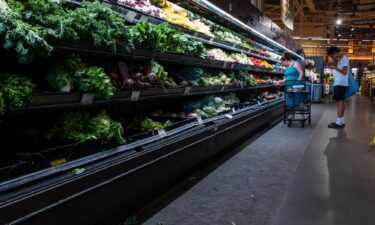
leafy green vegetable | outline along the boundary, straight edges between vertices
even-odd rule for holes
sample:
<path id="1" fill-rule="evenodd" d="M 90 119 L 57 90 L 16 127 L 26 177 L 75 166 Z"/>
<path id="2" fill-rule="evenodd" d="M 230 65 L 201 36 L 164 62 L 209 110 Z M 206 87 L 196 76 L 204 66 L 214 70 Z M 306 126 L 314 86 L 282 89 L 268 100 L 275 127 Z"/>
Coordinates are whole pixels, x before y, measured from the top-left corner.
<path id="1" fill-rule="evenodd" d="M 174 124 L 171 121 L 167 120 L 164 124 L 159 122 L 156 122 L 149 118 L 146 118 L 141 121 L 141 129 L 149 131 L 154 131 L 160 129 L 165 129 L 165 128 L 170 126 Z"/>
<path id="2" fill-rule="evenodd" d="M 9 50 L 13 50 L 17 53 L 18 57 L 18 61 L 23 64 L 31 62 L 35 55 L 45 56 L 49 56 L 52 51 L 52 47 L 47 43 L 43 36 L 43 31 L 23 21 L 21 15 L 9 8 L 7 4 L 4 0 L 0 0 L 0 41 L 5 49 Z"/>
<path id="3" fill-rule="evenodd" d="M 45 78 L 47 82 L 53 90 L 56 90 L 60 92 L 66 92 L 68 93 L 72 91 L 74 87 L 74 82 L 72 78 L 71 79 L 71 74 L 69 70 L 65 65 L 61 64 L 57 64 L 50 67 L 47 73 Z"/>
<path id="4" fill-rule="evenodd" d="M 104 96 L 108 98 L 112 97 L 114 94 L 114 89 L 110 80 L 110 79 L 105 73 L 104 69 L 99 67 L 83 67 L 76 70 L 73 76 L 73 80 L 74 80 L 77 87 L 78 91 L 85 92 L 94 92 L 101 96 Z"/>
<path id="5" fill-rule="evenodd" d="M 10 75 L 4 75 L 5 79 L 0 84 L 0 92 L 2 93 L 6 107 L 11 109 L 18 108 L 24 108 L 30 104 L 35 94 L 35 90 L 36 86 L 32 82 L 31 80 L 25 77 L 20 76 L 12 74 Z"/>
<path id="6" fill-rule="evenodd" d="M 164 23 L 154 26 L 146 22 L 142 22 L 135 25 L 130 28 L 132 33 L 135 46 L 144 48 L 149 49 L 156 52 L 175 52 L 199 57 L 204 58 L 206 57 L 206 50 L 203 44 L 196 41 L 191 37 L 171 28 L 168 23 Z"/>
<path id="7" fill-rule="evenodd" d="M 194 86 L 204 85 L 203 77 L 203 73 L 204 73 L 203 69 L 202 69 L 198 67 L 185 67 L 178 71 L 174 74 L 174 78 L 179 82 L 185 81 L 189 83 L 189 85 Z"/>
<path id="8" fill-rule="evenodd" d="M 119 46 L 124 50 L 129 50 L 134 48 L 132 41 L 132 37 L 129 28 L 124 24 L 124 20 L 120 15 L 109 8 L 104 6 L 98 1 L 91 2 L 87 1 L 83 1 L 80 7 L 71 12 L 68 16 L 73 21 L 73 28 L 78 34 L 81 39 L 86 39 L 88 38 L 93 41 L 95 46 L 104 46 L 111 47 L 114 52 L 118 51 L 117 50 L 117 46 Z"/>
<path id="9" fill-rule="evenodd" d="M 51 66 L 47 73 L 45 78 L 51 88 L 58 91 L 69 92 L 75 87 L 76 87 L 78 91 L 85 92 L 93 92 L 101 96 L 109 98 L 114 95 L 114 88 L 110 80 L 109 76 L 107 76 L 103 68 L 99 67 L 87 67 L 82 61 L 79 55 L 73 54 L 69 55 L 61 62 L 55 65 Z"/>
<path id="10" fill-rule="evenodd" d="M 160 64 L 153 60 L 152 59 L 149 63 L 149 67 L 152 73 L 155 73 L 157 79 L 160 80 L 168 80 L 168 73 L 165 71 L 164 70 L 163 66 L 160 65 Z"/>
<path id="11" fill-rule="evenodd" d="M 71 140 L 85 142 L 83 141 L 93 140 L 101 138 L 105 138 L 108 140 L 114 139 L 118 144 L 124 144 L 125 142 L 124 138 L 122 137 L 123 133 L 123 128 L 121 124 L 112 120 L 107 114 L 103 111 L 98 114 L 91 116 L 88 112 L 82 111 L 73 111 L 65 114 L 60 118 L 58 123 L 51 131 L 48 138 L 54 138 Z"/>

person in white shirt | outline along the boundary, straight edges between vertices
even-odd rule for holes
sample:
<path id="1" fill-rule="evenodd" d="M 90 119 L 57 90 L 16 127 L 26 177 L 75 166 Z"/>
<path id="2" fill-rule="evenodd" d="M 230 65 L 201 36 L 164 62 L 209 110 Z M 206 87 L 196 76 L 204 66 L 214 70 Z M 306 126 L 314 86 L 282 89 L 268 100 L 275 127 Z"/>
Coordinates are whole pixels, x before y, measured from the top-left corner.
<path id="1" fill-rule="evenodd" d="M 329 128 L 341 128 L 345 127 L 344 115 L 345 111 L 345 94 L 348 87 L 348 83 L 349 79 L 348 80 L 350 69 L 350 64 L 348 58 L 344 55 L 340 54 L 340 49 L 336 47 L 330 47 L 326 53 L 333 59 L 334 64 L 327 67 L 333 70 L 334 76 L 333 97 L 337 102 L 337 117 L 336 121 L 328 125 Z"/>

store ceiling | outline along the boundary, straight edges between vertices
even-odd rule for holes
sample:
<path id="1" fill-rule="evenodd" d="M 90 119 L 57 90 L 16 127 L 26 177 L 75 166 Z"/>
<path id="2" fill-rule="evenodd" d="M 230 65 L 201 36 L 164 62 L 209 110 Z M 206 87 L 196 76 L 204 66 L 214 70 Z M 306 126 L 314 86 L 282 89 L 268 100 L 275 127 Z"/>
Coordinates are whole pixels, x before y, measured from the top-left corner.
<path id="1" fill-rule="evenodd" d="M 291 34 L 297 37 L 297 41 L 302 36 L 304 40 L 301 40 L 303 47 L 316 45 L 322 48 L 325 46 L 336 45 L 347 48 L 350 46 L 349 41 L 353 41 L 353 56 L 363 56 L 370 57 L 372 49 L 372 42 L 375 38 L 375 0 L 323 0 L 319 1 L 309 0 L 303 0 L 302 5 L 300 0 L 296 0 L 294 6 L 295 15 L 294 22 L 295 29 Z M 264 11 L 266 15 L 279 25 L 284 28 L 280 18 L 280 0 L 264 0 Z M 313 54 L 320 55 L 325 50 L 321 49 L 320 51 Z M 337 20 L 341 20 L 341 24 L 337 24 Z M 301 17 L 302 19 L 302 28 L 301 25 Z"/>

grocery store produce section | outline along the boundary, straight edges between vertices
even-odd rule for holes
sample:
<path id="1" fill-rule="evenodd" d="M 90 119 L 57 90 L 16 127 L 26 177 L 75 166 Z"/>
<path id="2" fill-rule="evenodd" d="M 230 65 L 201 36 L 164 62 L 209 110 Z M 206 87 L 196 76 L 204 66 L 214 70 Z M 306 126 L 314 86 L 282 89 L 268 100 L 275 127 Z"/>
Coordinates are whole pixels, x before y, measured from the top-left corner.
<path id="1" fill-rule="evenodd" d="M 218 12 L 201 5 L 205 13 L 194 12 L 194 3 L 184 2 L 193 7 L 184 9 L 166 0 L 148 1 L 125 0 L 111 1 L 90 1 L 0 0 L 0 35 L 2 63 L 0 70 L 0 130 L 2 138 L 0 168 L 0 208 L 5 216 L 0 218 L 0 224 L 92 224 L 106 220 L 118 211 L 131 206 L 156 188 L 244 137 L 252 131 L 280 117 L 284 94 L 273 85 L 282 78 L 284 68 L 279 64 L 280 53 L 284 48 L 270 40 L 260 43 L 250 38 L 258 36 L 246 28 L 230 29 L 239 25 L 234 21 L 218 22 L 215 16 L 204 17 Z M 74 217 L 74 210 L 87 206 L 79 219 Z M 105 208 L 88 206 L 94 199 L 101 202 Z"/>

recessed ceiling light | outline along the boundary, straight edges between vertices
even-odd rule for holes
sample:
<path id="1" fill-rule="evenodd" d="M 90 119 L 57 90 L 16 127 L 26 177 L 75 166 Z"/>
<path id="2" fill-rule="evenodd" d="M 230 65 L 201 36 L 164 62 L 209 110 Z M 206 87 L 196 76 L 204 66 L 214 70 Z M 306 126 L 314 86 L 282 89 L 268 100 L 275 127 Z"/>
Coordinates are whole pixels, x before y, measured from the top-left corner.
<path id="1" fill-rule="evenodd" d="M 341 19 L 337 19 L 336 24 L 339 25 L 343 22 L 342 21 Z"/>

